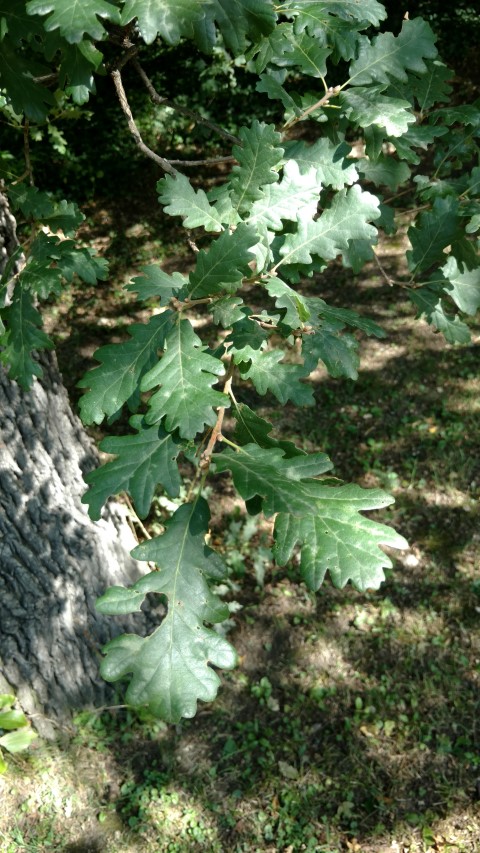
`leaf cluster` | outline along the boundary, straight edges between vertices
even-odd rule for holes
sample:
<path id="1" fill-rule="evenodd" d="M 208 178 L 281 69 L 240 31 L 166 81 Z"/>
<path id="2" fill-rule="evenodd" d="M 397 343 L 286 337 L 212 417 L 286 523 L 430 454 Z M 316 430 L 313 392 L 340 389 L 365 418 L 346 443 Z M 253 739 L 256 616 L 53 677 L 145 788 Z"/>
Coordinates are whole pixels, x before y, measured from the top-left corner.
<path id="1" fill-rule="evenodd" d="M 94 520 L 110 495 L 127 491 L 140 518 L 145 518 L 157 488 L 173 499 L 179 494 L 183 465 L 194 466 L 189 499 L 176 511 L 163 534 L 137 547 L 132 555 L 156 567 L 129 588 L 113 587 L 99 600 L 99 609 L 111 615 L 137 611 L 148 593 L 159 594 L 167 613 L 151 636 L 122 635 L 107 646 L 101 672 L 108 681 L 130 677 L 127 701 L 147 705 L 168 721 L 195 714 L 197 702 L 215 697 L 219 679 L 213 667 L 230 668 L 236 660 L 232 647 L 213 627 L 229 614 L 215 587 L 228 576 L 221 558 L 206 543 L 210 513 L 201 492 L 208 477 L 227 473 L 249 513 L 274 517 L 274 557 L 281 566 L 299 553 L 299 578 L 315 592 L 328 574 L 336 587 L 351 582 L 357 589 L 378 588 L 392 562 L 380 546 L 406 548 L 404 537 L 361 513 L 386 507 L 393 499 L 384 492 L 334 480 L 331 461 L 321 452 L 308 454 L 288 440 L 273 437 L 271 425 L 239 400 L 247 382 L 254 396 L 273 395 L 281 405 L 313 406 L 315 400 L 311 379 L 321 364 L 334 377 L 358 377 L 358 339 L 363 334 L 384 337 L 376 321 L 304 293 L 297 285 L 337 261 L 357 273 L 374 259 L 379 227 L 390 235 L 396 229 L 397 199 L 407 190 L 421 209 L 409 228 L 408 279 L 397 283 L 429 323 L 452 343 L 467 343 L 470 333 L 462 314 L 473 315 L 480 305 L 480 266 L 476 236 L 480 225 L 478 152 L 480 105 L 449 106 L 449 72 L 438 57 L 433 32 L 423 19 L 404 20 L 400 33 L 378 32 L 386 11 L 377 0 L 288 0 L 276 8 L 270 0 L 164 0 L 154 4 L 147 0 L 85 0 L 77 14 L 66 0 L 29 0 L 20 32 L 9 1 L 4 10 L 6 48 L 15 54 L 15 74 L 25 77 L 22 65 L 34 50 L 59 63 L 59 82 L 78 103 L 94 91 L 93 73 L 101 67 L 103 46 L 120 33 L 133 48 L 159 40 L 170 46 L 190 38 L 205 53 L 220 43 L 257 78 L 256 89 L 285 112 L 281 128 L 253 116 L 232 146 L 233 166 L 213 189 L 201 188 L 165 160 L 167 173 L 156 185 L 165 214 L 179 218 L 198 243 L 188 276 L 149 264 L 129 286 L 153 310 L 149 321 L 130 326 L 127 340 L 98 349 L 96 366 L 82 380 L 81 416 L 87 425 L 114 418 L 127 405 L 132 432 L 101 443 L 113 458 L 87 477 L 85 501 Z M 62 282 L 75 274 L 89 282 L 104 276 L 104 268 L 96 258 L 70 240 L 80 220 L 77 209 L 21 183 L 9 190 L 14 209 L 49 227 L 31 242 L 27 261 L 9 294 L 11 266 L 3 277 L 3 357 L 13 377 L 27 386 L 39 369 L 31 351 L 47 345 L 36 301 L 58 293 Z M 48 114 L 51 93 L 30 73 L 24 96 L 0 67 L 11 108 L 30 118 Z M 214 326 L 207 343 L 195 330 L 199 305 Z M 432 145 L 433 174 L 412 173 Z M 73 55 L 92 75 L 81 84 L 70 67 Z M 313 142 L 291 131 L 307 119 L 315 129 Z M 351 141 L 356 139 L 361 156 L 353 157 Z"/>
<path id="2" fill-rule="evenodd" d="M 65 283 L 71 282 L 74 276 L 91 285 L 107 277 L 107 263 L 91 249 L 83 247 L 72 239 L 84 217 L 76 205 L 65 200 L 57 201 L 48 193 L 20 183 L 9 188 L 10 203 L 17 216 L 22 215 L 32 224 L 32 232 L 29 240 L 28 255 L 23 263 L 21 248 L 11 255 L 0 280 L 0 361 L 8 367 L 9 377 L 17 381 L 26 390 L 31 387 L 33 378 L 42 376 L 42 369 L 33 354 L 39 350 L 52 348 L 54 344 L 42 328 L 42 319 L 38 306 L 39 302 L 60 296 Z M 18 271 L 12 278 L 12 272 L 17 264 Z"/>

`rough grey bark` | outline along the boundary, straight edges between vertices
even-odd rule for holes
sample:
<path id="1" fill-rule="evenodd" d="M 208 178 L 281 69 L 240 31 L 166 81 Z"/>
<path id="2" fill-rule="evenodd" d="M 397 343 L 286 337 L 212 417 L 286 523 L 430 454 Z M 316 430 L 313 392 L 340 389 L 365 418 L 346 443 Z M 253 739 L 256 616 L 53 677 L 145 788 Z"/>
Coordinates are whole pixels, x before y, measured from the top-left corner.
<path id="1" fill-rule="evenodd" d="M 9 209 L 7 200 L 4 194 L 0 192 L 0 274 L 3 274 L 7 263 L 18 245 L 16 234 L 16 222 Z"/>
<path id="2" fill-rule="evenodd" d="M 121 506 L 113 503 L 100 522 L 92 523 L 80 499 L 86 488 L 81 475 L 97 464 L 94 449 L 79 420 L 73 413 L 53 355 L 40 358 L 44 376 L 26 393 L 0 369 L 0 693 L 11 687 L 26 711 L 37 716 L 32 720 L 42 734 L 52 734 L 47 718 L 65 723 L 74 710 L 111 700 L 112 690 L 99 678 L 100 647 L 120 630 L 145 630 L 145 617 L 123 622 L 99 616 L 94 609 L 95 598 L 109 585 L 134 582 L 141 572 L 141 565 L 128 555 L 135 543 Z M 15 223 L 0 192 L 0 267 L 15 246 Z"/>

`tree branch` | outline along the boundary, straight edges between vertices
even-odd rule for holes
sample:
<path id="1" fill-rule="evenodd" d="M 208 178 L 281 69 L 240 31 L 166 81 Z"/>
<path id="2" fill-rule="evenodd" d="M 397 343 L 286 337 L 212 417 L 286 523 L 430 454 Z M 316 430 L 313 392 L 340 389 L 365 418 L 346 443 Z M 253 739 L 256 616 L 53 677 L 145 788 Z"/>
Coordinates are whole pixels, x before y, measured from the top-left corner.
<path id="1" fill-rule="evenodd" d="M 190 118 L 199 124 L 203 124 L 230 142 L 241 144 L 241 139 L 227 132 L 224 128 L 204 117 L 200 114 L 185 107 L 179 105 L 165 97 L 160 96 L 154 87 L 153 84 L 136 58 L 134 58 L 132 64 L 141 78 L 149 93 L 152 102 L 159 106 L 167 106 L 176 111 Z M 191 161 L 190 165 L 197 165 L 196 161 Z M 203 165 L 205 161 L 199 161 L 198 165 Z"/>
<path id="2" fill-rule="evenodd" d="M 173 165 L 192 166 L 206 166 L 219 164 L 224 163 L 236 162 L 236 159 L 232 155 L 220 157 L 195 160 L 190 160 L 170 159 L 168 162 Z"/>
<path id="3" fill-rule="evenodd" d="M 300 115 L 294 117 L 283 126 L 283 131 L 291 127 L 295 124 L 303 120 L 314 111 L 328 103 L 330 99 L 338 94 L 341 88 L 339 85 L 335 87 L 331 87 L 327 89 L 323 97 L 307 109 Z"/>
<path id="4" fill-rule="evenodd" d="M 158 155 L 147 146 L 143 140 L 133 117 L 123 85 L 120 71 L 118 66 L 111 71 L 111 75 L 122 110 L 126 116 L 129 129 L 139 149 L 148 157 L 161 167 L 163 171 L 175 177 L 178 171 L 164 158 Z M 121 61 L 126 59 L 124 54 Z"/>
<path id="5" fill-rule="evenodd" d="M 33 173 L 32 168 L 30 155 L 29 134 L 29 119 L 24 119 L 23 131 L 24 153 L 25 164 L 26 166 L 26 173 L 28 177 L 30 187 L 34 185 Z"/>
<path id="6" fill-rule="evenodd" d="M 211 457 L 217 440 L 223 441 L 223 438 L 221 432 L 226 409 L 226 407 L 220 407 L 218 410 L 217 420 L 212 430 L 210 438 L 206 448 L 201 457 L 200 466 L 199 466 L 203 471 L 207 471 L 210 465 Z M 225 394 L 230 395 L 231 391 L 231 386 L 234 369 L 233 359 L 230 363 L 226 377 L 223 390 Z"/>
<path id="7" fill-rule="evenodd" d="M 394 286 L 398 286 L 403 288 L 407 288 L 411 286 L 413 279 L 408 282 L 403 282 L 393 279 L 388 273 L 384 267 L 375 251 L 372 249 L 373 255 L 376 263 L 380 272 L 388 285 L 392 287 Z"/>

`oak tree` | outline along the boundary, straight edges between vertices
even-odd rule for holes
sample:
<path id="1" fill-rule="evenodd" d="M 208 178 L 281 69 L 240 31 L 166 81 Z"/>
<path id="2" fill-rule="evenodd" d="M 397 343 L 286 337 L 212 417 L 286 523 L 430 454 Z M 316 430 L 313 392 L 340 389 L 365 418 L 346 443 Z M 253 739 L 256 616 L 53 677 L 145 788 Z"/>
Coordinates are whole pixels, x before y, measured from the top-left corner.
<path id="1" fill-rule="evenodd" d="M 237 388 L 248 382 L 257 396 L 272 394 L 280 405 L 313 406 L 316 400 L 309 378 L 321 362 L 332 376 L 358 377 L 358 335 L 385 336 L 374 319 L 328 304 L 321 295 L 322 272 L 338 259 L 356 275 L 371 260 L 392 287 L 400 287 L 422 317 L 450 343 L 467 343 L 470 335 L 465 316 L 476 314 L 480 303 L 480 268 L 476 235 L 480 225 L 479 104 L 451 104 L 450 72 L 438 56 L 434 34 L 426 20 L 405 16 L 400 32 L 389 32 L 384 6 L 376 0 L 172 0 L 84 0 L 81 5 L 64 0 L 2 0 L 0 74 L 3 113 L 24 132 L 26 172 L 12 176 L 5 188 L 13 210 L 34 222 L 22 268 L 13 272 L 18 253 L 12 253 L 1 282 L 1 358 L 15 383 L 28 390 L 43 371 L 37 353 L 52 346 L 42 327 L 41 303 L 77 276 L 90 283 L 107 275 L 104 262 L 74 240 L 82 216 L 75 204 L 32 186 L 27 142 L 33 124 L 52 121 L 66 103 L 81 109 L 95 94 L 95 75 L 108 73 L 134 144 L 159 167 L 158 198 L 165 212 L 199 235 L 190 273 L 167 273 L 157 264 L 147 265 L 128 287 L 152 310 L 148 322 L 130 325 L 127 341 L 99 348 L 96 365 L 82 380 L 81 416 L 85 424 L 101 424 L 129 409 L 131 433 L 104 439 L 100 446 L 113 459 L 86 475 L 88 489 L 83 499 L 95 521 L 109 497 L 126 491 L 143 519 L 158 489 L 175 499 L 180 492 L 182 458 L 196 467 L 188 498 L 173 514 L 162 534 L 135 547 L 131 554 L 145 570 L 134 584 L 108 587 L 96 605 L 100 613 L 120 617 L 139 611 L 147 594 L 158 593 L 166 612 L 151 634 L 125 633 L 106 644 L 100 673 L 109 682 L 127 679 L 126 702 L 148 706 L 168 722 L 195 715 L 198 700 L 213 700 L 219 685 L 218 669 L 235 666 L 235 649 L 215 628 L 229 613 L 217 590 L 227 571 L 220 555 L 206 544 L 210 514 L 203 486 L 226 471 L 248 512 L 274 518 L 274 557 L 280 567 L 299 554 L 299 579 L 316 592 L 327 575 L 338 588 L 350 582 L 359 590 L 379 587 L 392 560 L 379 546 L 407 547 L 402 535 L 362 513 L 387 506 L 393 499 L 380 489 L 364 489 L 332 478 L 330 459 L 322 452 L 306 453 L 239 399 Z M 145 71 L 144 58 L 160 44 L 170 48 L 187 40 L 208 56 L 219 44 L 252 79 L 252 117 L 235 135 L 222 129 L 222 116 L 194 115 L 218 135 L 218 160 L 228 165 L 223 182 L 212 188 L 198 188 L 204 164 L 169 159 L 145 143 L 131 107 L 123 73 L 128 64 L 156 106 L 166 101 Z M 411 200 L 407 277 L 391 281 L 375 251 L 380 233 L 396 233 L 396 198 L 408 189 Z M 199 306 L 206 306 L 217 334 L 214 348 L 206 344 L 191 323 Z M 272 101 L 284 116 L 277 124 L 263 120 L 262 105 Z M 301 282 L 314 276 L 317 296 L 304 296 Z M 196 168 L 195 186 L 186 174 Z M 308 120 L 309 137 L 299 132 Z"/>

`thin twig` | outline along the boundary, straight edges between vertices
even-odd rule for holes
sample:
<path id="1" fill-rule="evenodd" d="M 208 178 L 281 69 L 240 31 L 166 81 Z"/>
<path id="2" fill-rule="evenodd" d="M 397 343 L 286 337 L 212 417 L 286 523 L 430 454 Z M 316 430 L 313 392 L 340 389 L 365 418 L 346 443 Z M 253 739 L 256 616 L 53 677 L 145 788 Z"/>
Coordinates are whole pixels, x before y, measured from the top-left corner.
<path id="1" fill-rule="evenodd" d="M 23 174 L 14 180 L 12 181 L 11 185 L 14 186 L 23 183 L 24 180 L 29 177 L 29 172 L 27 169 Z"/>
<path id="2" fill-rule="evenodd" d="M 383 204 L 389 204 L 400 197 L 404 196 L 406 194 L 413 192 L 413 189 L 410 185 L 409 187 L 398 193 L 386 199 L 384 199 Z"/>
<path id="3" fill-rule="evenodd" d="M 117 67 L 111 71 L 111 75 L 122 110 L 126 116 L 129 129 L 139 149 L 148 157 L 161 167 L 163 171 L 175 177 L 178 173 L 176 169 L 170 165 L 169 161 L 158 155 L 147 146 L 143 140 L 133 117 L 123 85 L 120 71 Z"/>
<path id="4" fill-rule="evenodd" d="M 51 73 L 44 75 L 32 78 L 34 82 L 46 86 L 57 82 L 59 74 L 55 72 L 56 73 Z"/>
<path id="5" fill-rule="evenodd" d="M 130 499 L 128 495 L 124 492 L 124 498 L 130 513 L 132 517 L 132 522 L 138 526 L 144 535 L 147 539 L 151 539 L 152 537 L 145 527 L 135 511 Z"/>
<path id="6" fill-rule="evenodd" d="M 205 297 L 191 300 L 187 297 L 182 303 L 177 297 L 172 297 L 170 304 L 175 310 L 180 311 L 187 309 L 200 304 L 211 304 L 213 297 L 209 296 L 210 297 Z"/>
<path id="7" fill-rule="evenodd" d="M 431 203 L 426 203 L 415 208 L 409 209 L 399 210 L 397 213 L 398 216 L 409 216 L 430 208 L 431 208 Z"/>
<path id="8" fill-rule="evenodd" d="M 192 251 L 196 254 L 200 251 L 192 236 L 190 231 L 188 229 L 187 232 L 187 238 L 188 244 Z"/>
<path id="9" fill-rule="evenodd" d="M 336 96 L 339 92 L 341 87 L 337 86 L 335 87 L 331 87 L 327 90 L 322 98 L 303 112 L 300 116 L 296 116 L 291 119 L 283 126 L 283 131 L 291 127 L 295 124 L 305 119 L 310 114 L 319 108 L 327 104 L 332 97 Z"/>
<path id="10" fill-rule="evenodd" d="M 394 286 L 395 282 L 388 274 L 386 270 L 382 264 L 377 254 L 372 250 L 375 261 L 382 275 L 389 286 Z"/>
<path id="11" fill-rule="evenodd" d="M 388 285 L 392 287 L 397 286 L 404 288 L 410 287 L 413 282 L 401 282 L 392 278 L 387 272 L 380 260 L 378 256 L 372 248 L 373 255 L 376 263 L 381 273 Z"/>
<path id="12" fill-rule="evenodd" d="M 30 186 L 34 186 L 33 172 L 32 168 L 30 155 L 29 136 L 29 120 L 26 118 L 24 122 L 23 129 L 24 152 L 25 164 Z"/>
<path id="13" fill-rule="evenodd" d="M 122 45 L 126 48 L 125 52 L 114 64 L 113 68 L 120 71 L 127 63 L 134 59 L 134 57 L 138 54 L 139 46 L 131 43 L 129 39 L 122 39 Z"/>
<path id="14" fill-rule="evenodd" d="M 226 156 L 223 156 L 205 159 L 193 160 L 170 159 L 168 162 L 172 165 L 193 166 L 207 166 L 225 163 L 237 162 L 235 157 L 230 155 Z"/>
<path id="15" fill-rule="evenodd" d="M 179 105 L 167 98 L 163 97 L 157 92 L 152 83 L 137 59 L 135 57 L 132 64 L 141 78 L 147 89 L 150 95 L 151 101 L 159 106 L 166 106 L 190 118 L 198 124 L 203 124 L 230 142 L 241 144 L 241 138 L 231 134 L 214 122 L 204 117 L 200 114 L 185 107 Z M 191 165 L 197 165 L 193 160 Z M 202 160 L 198 164 L 203 165 Z"/>
<path id="16" fill-rule="evenodd" d="M 212 454 L 217 441 L 222 441 L 223 439 L 221 432 L 226 409 L 224 406 L 218 409 L 218 413 L 217 420 L 212 430 L 209 441 L 205 450 L 202 454 L 199 468 L 204 471 L 207 471 L 210 465 Z M 234 369 L 233 359 L 230 363 L 223 389 L 225 394 L 230 395 L 232 381 Z"/>

